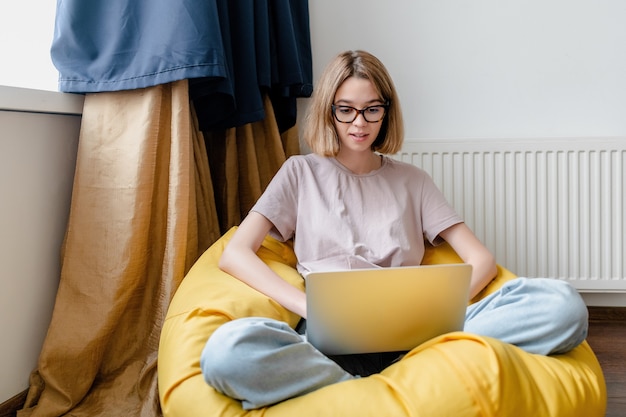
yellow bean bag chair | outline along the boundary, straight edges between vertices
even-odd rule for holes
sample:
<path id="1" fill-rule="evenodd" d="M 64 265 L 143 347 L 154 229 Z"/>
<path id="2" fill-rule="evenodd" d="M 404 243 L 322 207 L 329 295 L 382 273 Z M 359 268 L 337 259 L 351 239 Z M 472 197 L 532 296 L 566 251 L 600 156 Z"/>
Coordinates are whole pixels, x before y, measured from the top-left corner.
<path id="1" fill-rule="evenodd" d="M 415 348 L 402 359 L 379 374 L 335 384 L 300 397 L 258 410 L 244 411 L 239 402 L 220 394 L 204 382 L 199 363 L 202 348 L 212 332 L 227 321 L 248 316 L 263 316 L 285 321 L 294 327 L 300 318 L 268 298 L 220 270 L 217 265 L 222 250 L 234 231 L 230 230 L 200 257 L 181 284 L 172 301 L 162 330 L 158 358 L 158 378 L 160 399 L 164 417 L 205 417 L 254 416 L 277 417 L 336 416 L 344 417 L 419 416 L 452 416 L 456 417 L 485 416 L 582 416 L 587 417 L 604 416 L 606 405 L 606 389 L 602 371 L 594 354 L 586 342 L 567 354 L 547 357 L 528 353 L 516 347 L 491 338 L 458 332 L 437 337 Z M 291 246 L 268 237 L 259 251 L 261 258 L 282 277 L 295 286 L 303 289 L 303 280 L 294 268 L 296 261 Z M 444 263 L 461 262 L 450 246 L 443 245 L 428 249 L 423 263 Z M 512 273 L 500 267 L 498 276 L 478 297 L 494 291 L 505 281 L 514 277 Z"/>

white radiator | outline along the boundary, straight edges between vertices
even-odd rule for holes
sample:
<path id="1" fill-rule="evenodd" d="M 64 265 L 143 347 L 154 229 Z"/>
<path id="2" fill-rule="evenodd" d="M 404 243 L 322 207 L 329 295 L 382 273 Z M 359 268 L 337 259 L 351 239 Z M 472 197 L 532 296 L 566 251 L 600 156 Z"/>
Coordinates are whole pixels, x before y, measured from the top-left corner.
<path id="1" fill-rule="evenodd" d="M 521 140 L 501 139 L 408 140 L 396 158 L 416 165 L 428 171 L 448 199 L 478 236 L 495 255 L 498 263 L 520 276 L 537 277 L 549 277 L 567 280 L 582 292 L 626 292 L 626 138 Z"/>

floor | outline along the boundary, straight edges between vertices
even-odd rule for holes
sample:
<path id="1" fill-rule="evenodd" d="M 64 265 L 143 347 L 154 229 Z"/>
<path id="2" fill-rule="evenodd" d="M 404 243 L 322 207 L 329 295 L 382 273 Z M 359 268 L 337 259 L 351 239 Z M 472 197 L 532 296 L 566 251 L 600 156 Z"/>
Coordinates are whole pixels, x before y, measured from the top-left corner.
<path id="1" fill-rule="evenodd" d="M 603 370 L 607 386 L 608 400 L 606 417 L 626 417 L 626 308 L 612 308 L 590 307 L 590 323 L 588 341 L 595 353 Z"/>

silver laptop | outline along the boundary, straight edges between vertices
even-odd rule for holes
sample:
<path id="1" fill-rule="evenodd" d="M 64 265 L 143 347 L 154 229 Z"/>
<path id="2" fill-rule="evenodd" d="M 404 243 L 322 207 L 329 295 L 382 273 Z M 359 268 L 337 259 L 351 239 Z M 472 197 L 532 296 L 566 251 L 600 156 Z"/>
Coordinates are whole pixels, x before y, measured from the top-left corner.
<path id="1" fill-rule="evenodd" d="M 472 267 L 468 264 L 447 264 L 438 265 L 317 272 L 310 273 L 306 279 L 307 312 L 306 335 L 308 341 L 325 354 L 334 355 L 379 352 L 407 351 L 432 338 L 445 333 L 462 330 L 469 296 L 469 287 Z"/>

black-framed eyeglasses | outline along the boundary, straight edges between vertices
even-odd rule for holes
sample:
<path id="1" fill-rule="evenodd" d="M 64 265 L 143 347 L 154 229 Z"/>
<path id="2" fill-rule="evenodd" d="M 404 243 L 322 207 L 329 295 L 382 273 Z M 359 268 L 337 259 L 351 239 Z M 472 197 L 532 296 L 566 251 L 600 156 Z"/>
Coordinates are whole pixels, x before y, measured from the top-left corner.
<path id="1" fill-rule="evenodd" d="M 365 120 L 370 123 L 375 123 L 381 121 L 384 117 L 389 106 L 389 102 L 384 104 L 375 105 L 360 109 L 349 106 L 341 105 L 333 105 L 331 106 L 334 117 L 338 122 L 345 123 L 351 123 L 355 121 L 359 114 L 361 114 Z"/>

